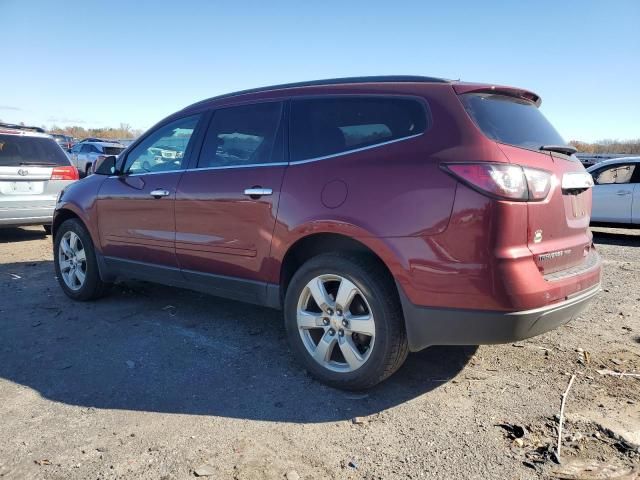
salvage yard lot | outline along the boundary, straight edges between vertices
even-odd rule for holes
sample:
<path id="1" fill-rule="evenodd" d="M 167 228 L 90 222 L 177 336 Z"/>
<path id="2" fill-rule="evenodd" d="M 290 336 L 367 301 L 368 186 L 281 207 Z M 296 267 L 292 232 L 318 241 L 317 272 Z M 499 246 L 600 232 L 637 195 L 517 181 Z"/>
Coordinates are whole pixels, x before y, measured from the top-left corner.
<path id="1" fill-rule="evenodd" d="M 640 373 L 640 230 L 595 229 L 595 241 L 604 259 L 603 292 L 580 318 L 553 332 L 514 345 L 432 348 L 410 356 L 404 367 L 387 382 L 365 393 L 348 393 L 330 389 L 312 380 L 298 367 L 288 351 L 280 312 L 220 299 L 188 291 L 135 282 L 117 285 L 106 299 L 91 303 L 74 303 L 63 294 L 54 277 L 50 240 L 37 228 L 0 230 L 0 478 L 191 478 L 209 468 L 219 478 L 547 478 L 558 466 L 552 460 L 561 397 L 573 373 L 577 377 L 567 398 L 563 465 L 578 457 L 632 468 L 640 462 L 636 440 L 640 443 L 640 378 L 602 375 L 597 370 Z"/>

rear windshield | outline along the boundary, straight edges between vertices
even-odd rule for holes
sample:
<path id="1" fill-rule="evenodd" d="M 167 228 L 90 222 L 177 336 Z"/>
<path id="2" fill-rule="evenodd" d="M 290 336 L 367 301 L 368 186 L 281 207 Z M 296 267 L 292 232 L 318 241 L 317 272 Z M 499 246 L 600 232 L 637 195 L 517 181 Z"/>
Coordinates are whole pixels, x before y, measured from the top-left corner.
<path id="1" fill-rule="evenodd" d="M 0 134 L 0 166 L 40 165 L 51 166 L 69 165 L 70 163 L 67 156 L 56 142 L 52 138 L 47 138 Z"/>
<path id="2" fill-rule="evenodd" d="M 106 146 L 102 148 L 104 154 L 109 155 L 119 155 L 124 149 L 125 148 L 119 147 L 110 147 Z"/>
<path id="3" fill-rule="evenodd" d="M 466 110 L 476 124 L 487 137 L 499 142 L 536 150 L 545 145 L 565 145 L 566 143 L 552 125 L 532 102 L 508 96 L 496 94 L 479 94 L 475 93 L 460 96 Z"/>

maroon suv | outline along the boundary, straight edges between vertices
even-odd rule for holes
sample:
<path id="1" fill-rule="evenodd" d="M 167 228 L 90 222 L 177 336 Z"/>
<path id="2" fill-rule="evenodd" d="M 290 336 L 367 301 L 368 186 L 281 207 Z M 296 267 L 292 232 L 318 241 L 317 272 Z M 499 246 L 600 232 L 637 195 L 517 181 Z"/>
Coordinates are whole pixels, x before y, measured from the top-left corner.
<path id="1" fill-rule="evenodd" d="M 566 323 L 582 311 L 600 288 L 601 264 L 589 230 L 592 181 L 577 158 L 538 109 L 541 98 L 523 89 L 421 77 L 368 77 L 289 84 L 224 95 L 191 105 L 157 124 L 117 157 L 107 157 L 91 176 L 66 188 L 57 203 L 53 227 L 55 266 L 62 290 L 74 300 L 96 299 L 119 277 L 159 282 L 284 310 L 285 325 L 293 353 L 314 376 L 331 385 L 349 389 L 369 388 L 400 368 L 408 353 L 436 344 L 480 344 L 509 342 L 534 336 Z"/>

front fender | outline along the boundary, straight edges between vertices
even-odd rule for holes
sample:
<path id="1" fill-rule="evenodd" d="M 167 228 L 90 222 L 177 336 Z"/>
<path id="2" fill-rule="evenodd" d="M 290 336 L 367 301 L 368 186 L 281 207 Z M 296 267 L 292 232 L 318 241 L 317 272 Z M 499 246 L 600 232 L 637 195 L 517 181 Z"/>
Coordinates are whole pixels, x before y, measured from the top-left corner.
<path id="1" fill-rule="evenodd" d="M 66 216 L 70 213 L 77 217 L 84 223 L 90 235 L 96 250 L 102 252 L 99 237 L 97 211 L 97 197 L 99 189 L 102 184 L 107 177 L 98 175 L 91 175 L 66 187 L 61 197 L 55 206 L 53 222 L 53 236 L 55 239 L 55 232 L 60 223 L 64 220 Z"/>

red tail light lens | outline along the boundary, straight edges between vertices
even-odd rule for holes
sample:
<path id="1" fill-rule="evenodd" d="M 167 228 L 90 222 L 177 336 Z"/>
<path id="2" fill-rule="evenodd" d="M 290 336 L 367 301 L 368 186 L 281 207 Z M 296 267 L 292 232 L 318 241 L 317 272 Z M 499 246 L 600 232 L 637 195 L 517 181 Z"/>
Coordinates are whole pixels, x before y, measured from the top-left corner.
<path id="1" fill-rule="evenodd" d="M 78 170 L 72 166 L 62 166 L 58 167 L 54 167 L 51 176 L 50 180 L 78 180 L 79 178 Z"/>
<path id="2" fill-rule="evenodd" d="M 552 174 L 545 171 L 512 164 L 497 164 L 485 162 L 470 163 L 454 163 L 443 165 L 444 169 L 460 180 L 482 193 L 495 197 L 515 201 L 539 201 L 545 199 L 550 190 Z"/>

